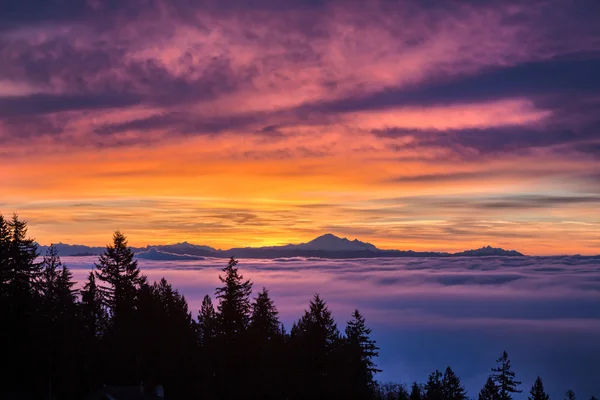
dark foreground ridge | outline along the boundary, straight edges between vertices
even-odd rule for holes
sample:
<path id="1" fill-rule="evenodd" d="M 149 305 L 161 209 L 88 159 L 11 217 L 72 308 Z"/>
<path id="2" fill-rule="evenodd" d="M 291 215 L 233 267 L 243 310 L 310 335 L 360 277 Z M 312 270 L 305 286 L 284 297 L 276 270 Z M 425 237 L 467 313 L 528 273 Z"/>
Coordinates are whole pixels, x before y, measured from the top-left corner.
<path id="1" fill-rule="evenodd" d="M 318 237 L 307 243 L 291 244 L 280 246 L 234 248 L 226 250 L 217 249 L 207 246 L 191 244 L 186 242 L 168 245 L 158 245 L 139 248 L 132 248 L 138 258 L 154 260 L 187 260 L 202 257 L 228 258 L 232 257 L 265 259 L 295 257 L 312 257 L 338 259 L 355 258 L 400 257 L 428 257 L 511 256 L 525 256 L 520 252 L 487 246 L 476 250 L 469 250 L 457 253 L 435 252 L 417 252 L 410 250 L 383 250 L 370 243 L 342 238 L 329 233 Z M 90 247 L 82 245 L 71 245 L 59 243 L 54 245 L 60 256 L 100 255 L 105 249 L 102 247 Z M 48 246 L 40 246 L 41 251 L 46 251 Z"/>
<path id="2" fill-rule="evenodd" d="M 257 399 L 454 400 L 466 400 L 470 397 L 458 377 L 450 367 L 432 372 L 424 383 L 401 384 L 376 382 L 378 348 L 364 317 L 358 309 L 350 314 L 344 330 L 340 331 L 325 301 L 317 294 L 309 301 L 308 307 L 287 333 L 268 290 L 253 291 L 253 283 L 242 276 L 233 256 L 223 269 L 213 296 L 206 295 L 195 319 L 189 309 L 186 299 L 164 279 L 151 284 L 142 273 L 124 235 L 117 231 L 92 268 L 81 290 L 77 290 L 70 271 L 61 261 L 56 248 L 51 245 L 40 264 L 37 244 L 27 236 L 27 224 L 15 216 L 9 221 L 0 216 L 0 338 L 3 364 L 9 366 L 0 377 L 0 399 L 206 399 L 210 400 Z M 478 400 L 513 400 L 513 394 L 522 392 L 507 354 L 503 351 L 478 395 Z M 549 400 L 539 377 L 531 389 L 530 400 Z M 566 400 L 575 400 L 575 394 L 568 390 Z"/>

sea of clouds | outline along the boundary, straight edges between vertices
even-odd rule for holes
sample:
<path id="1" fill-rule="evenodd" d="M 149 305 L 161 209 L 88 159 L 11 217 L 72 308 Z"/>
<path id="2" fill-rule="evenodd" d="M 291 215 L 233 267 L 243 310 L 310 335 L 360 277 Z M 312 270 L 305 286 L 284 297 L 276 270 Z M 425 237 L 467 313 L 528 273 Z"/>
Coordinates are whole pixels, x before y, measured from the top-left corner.
<path id="1" fill-rule="evenodd" d="M 318 293 L 326 300 L 342 331 L 353 308 L 359 308 L 366 318 L 381 349 L 378 365 L 383 369 L 377 379 L 407 382 L 424 381 L 430 372 L 450 365 L 462 377 L 471 397 L 475 398 L 496 358 L 507 349 L 518 378 L 523 381 L 523 399 L 537 375 L 542 376 L 552 398 L 560 399 L 568 388 L 573 388 L 580 400 L 600 395 L 600 257 L 456 257 L 452 258 L 390 258 L 334 260 L 300 258 L 265 260 L 239 260 L 240 273 L 254 282 L 254 289 L 269 288 L 288 331 L 293 321 L 300 317 L 314 293 Z M 152 282 L 164 277 L 185 295 L 195 315 L 205 294 L 214 295 L 214 288 L 219 285 L 218 275 L 228 260 L 208 258 L 194 261 L 159 261 L 139 260 L 140 267 Z M 63 261 L 72 269 L 75 279 L 82 283 L 93 266 L 97 257 L 64 257 Z"/>

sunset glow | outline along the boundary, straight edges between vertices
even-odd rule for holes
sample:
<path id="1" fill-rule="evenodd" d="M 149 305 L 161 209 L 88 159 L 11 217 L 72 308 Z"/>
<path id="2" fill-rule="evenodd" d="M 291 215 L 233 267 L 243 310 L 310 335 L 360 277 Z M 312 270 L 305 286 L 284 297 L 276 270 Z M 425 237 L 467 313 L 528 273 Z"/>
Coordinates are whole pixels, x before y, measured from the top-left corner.
<path id="1" fill-rule="evenodd" d="M 135 246 L 186 241 L 221 248 L 302 243 L 326 232 L 370 242 L 383 249 L 456 251 L 490 245 L 534 255 L 600 253 L 600 38 L 593 12 L 583 13 L 576 2 L 553 1 L 531 2 L 283 2 L 260 1 L 251 9 L 236 0 L 231 5 L 191 6 L 196 2 L 158 1 L 152 9 L 134 1 L 124 7 L 94 0 L 89 7 L 41 20 L 35 15 L 0 17 L 0 213 L 16 213 L 29 222 L 29 233 L 41 244 L 62 242 L 104 246 L 114 230 L 121 229 Z M 564 15 L 577 15 L 576 22 L 565 22 Z"/>

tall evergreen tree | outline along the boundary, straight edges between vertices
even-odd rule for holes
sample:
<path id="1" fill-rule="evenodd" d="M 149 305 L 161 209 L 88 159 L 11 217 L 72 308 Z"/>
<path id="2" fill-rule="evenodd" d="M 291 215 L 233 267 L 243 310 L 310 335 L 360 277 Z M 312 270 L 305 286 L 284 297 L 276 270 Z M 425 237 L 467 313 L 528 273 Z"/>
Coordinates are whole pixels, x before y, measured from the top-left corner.
<path id="1" fill-rule="evenodd" d="M 135 307 L 135 299 L 141 284 L 145 282 L 145 278 L 140 273 L 137 262 L 134 258 L 134 253 L 128 246 L 127 238 L 121 232 L 116 231 L 113 236 L 113 243 L 107 246 L 105 252 L 101 254 L 98 261 L 95 265 L 97 269 L 96 273 L 96 277 L 105 283 L 100 286 L 100 291 L 103 297 L 105 303 L 114 317 L 119 318 L 119 313 L 130 313 Z"/>
<path id="2" fill-rule="evenodd" d="M 9 252 L 11 244 L 11 231 L 8 222 L 1 213 L 0 216 L 0 300 L 1 302 L 3 297 L 7 297 L 7 286 L 10 280 L 10 275 Z"/>
<path id="3" fill-rule="evenodd" d="M 238 268 L 236 268 L 238 261 L 232 257 L 227 265 L 223 270 L 225 277 L 219 276 L 219 280 L 225 285 L 216 289 L 216 296 L 219 300 L 218 311 L 220 326 L 220 332 L 229 340 L 235 340 L 235 338 L 245 332 L 249 323 L 251 312 L 250 296 L 252 291 L 252 283 L 248 280 L 244 281 L 243 276 L 238 273 Z"/>
<path id="4" fill-rule="evenodd" d="M 44 373 L 42 355 L 43 349 L 40 336 L 43 332 L 39 313 L 41 306 L 41 302 L 37 285 L 40 275 L 40 263 L 35 261 L 38 256 L 37 245 L 33 239 L 27 237 L 27 222 L 22 220 L 15 214 L 10 221 L 0 220 L 0 262 L 2 285 L 0 289 L 2 301 L 0 305 L 3 323 L 2 336 L 3 343 L 10 343 L 3 355 L 5 364 L 12 366 L 3 377 L 7 388 L 16 387 L 24 389 L 31 394 L 39 396 L 44 390 Z"/>
<path id="5" fill-rule="evenodd" d="M 219 301 L 217 311 L 219 335 L 217 344 L 220 352 L 216 373 L 218 385 L 222 391 L 218 396 L 224 398 L 240 398 L 248 384 L 249 376 L 245 372 L 250 361 L 249 354 L 247 331 L 251 315 L 251 307 L 250 298 L 252 287 L 250 280 L 245 280 L 236 267 L 238 262 L 232 257 L 227 265 L 223 270 L 224 276 L 219 275 L 219 279 L 223 285 L 215 290 L 216 297 Z M 232 375 L 237 377 L 237 385 L 230 385 L 229 380 Z"/>
<path id="6" fill-rule="evenodd" d="M 266 288 L 262 289 L 254 300 L 252 306 L 252 312 L 248 331 L 249 335 L 250 358 L 254 361 L 254 366 L 250 372 L 251 385 L 249 388 L 256 398 L 267 399 L 279 399 L 284 397 L 283 375 L 281 370 L 285 365 L 285 360 L 282 356 L 284 342 L 277 309 Z"/>
<path id="7" fill-rule="evenodd" d="M 541 378 L 538 376 L 535 381 L 530 391 L 530 396 L 527 398 L 530 400 L 549 400 L 549 395 L 545 392 L 543 384 Z"/>
<path id="8" fill-rule="evenodd" d="M 417 382 L 413 382 L 410 393 L 409 400 L 422 400 L 423 398 L 423 392 L 421 387 Z"/>
<path id="9" fill-rule="evenodd" d="M 69 270 L 61 261 L 57 249 L 51 245 L 41 263 L 42 269 L 39 285 L 42 306 L 40 312 L 44 334 L 41 342 L 44 346 L 43 353 L 46 359 L 47 370 L 46 372 L 48 385 L 47 389 L 48 397 L 52 398 L 54 392 L 61 397 L 65 397 L 70 388 L 69 381 L 77 372 L 76 359 L 76 342 L 79 338 L 78 331 L 78 322 L 76 318 L 76 292 L 73 288 L 72 274 Z"/>
<path id="10" fill-rule="evenodd" d="M 501 357 L 496 360 L 497 364 L 498 364 L 496 368 L 492 368 L 493 373 L 492 377 L 499 390 L 500 400 L 512 400 L 512 393 L 519 393 L 523 392 L 517 388 L 522 383 L 515 380 L 515 373 L 512 371 L 510 361 L 506 351 L 504 351 Z"/>
<path id="11" fill-rule="evenodd" d="M 325 302 L 316 294 L 301 319 L 292 327 L 290 340 L 295 360 L 296 367 L 294 391 L 297 398 L 327 398 L 338 394 L 335 379 L 339 370 L 336 353 L 339 349 L 340 335 L 332 315 Z"/>
<path id="12" fill-rule="evenodd" d="M 448 366 L 445 371 L 444 375 L 442 379 L 442 396 L 444 400 L 466 400 L 468 399 L 466 390 L 460 381 L 460 378 L 454 373 L 452 369 Z"/>
<path id="13" fill-rule="evenodd" d="M 110 351 L 105 354 L 116 367 L 107 370 L 108 375 L 106 379 L 111 383 L 117 384 L 139 384 L 141 377 L 142 362 L 139 348 L 135 344 L 140 333 L 141 320 L 138 308 L 140 289 L 146 282 L 146 278 L 141 274 L 133 252 L 128 246 L 127 238 L 118 230 L 113 236 L 113 243 L 108 245 L 96 264 L 96 278 L 102 282 L 99 286 L 101 295 L 109 313 L 109 322 L 103 340 Z"/>
<path id="14" fill-rule="evenodd" d="M 489 376 L 484 386 L 479 393 L 478 400 L 500 400 L 501 398 L 499 389 L 494 380 L 492 376 Z"/>
<path id="15" fill-rule="evenodd" d="M 206 295 L 203 299 L 198 315 L 198 324 L 197 322 L 200 343 L 206 346 L 210 346 L 213 342 L 217 334 L 217 315 L 210 296 Z"/>
<path id="16" fill-rule="evenodd" d="M 443 377 L 440 371 L 437 370 L 430 374 L 426 383 L 424 387 L 424 400 L 443 400 L 442 379 Z"/>
<path id="17" fill-rule="evenodd" d="M 280 336 L 281 334 L 281 323 L 278 316 L 279 314 L 274 304 L 273 300 L 269 297 L 267 289 L 263 288 L 262 292 L 259 292 L 252 305 L 252 312 L 249 327 L 254 338 L 254 340 L 269 341 Z"/>
<path id="18" fill-rule="evenodd" d="M 376 387 L 374 378 L 374 374 L 381 371 L 376 366 L 373 359 L 377 357 L 379 348 L 376 345 L 375 341 L 370 338 L 372 330 L 366 326 L 365 319 L 357 308 L 348 322 L 345 330 L 346 338 L 346 345 L 344 351 L 346 359 L 345 369 L 347 370 L 346 375 L 348 383 L 348 390 L 360 398 L 369 398 L 373 396 Z"/>
<path id="19" fill-rule="evenodd" d="M 145 283 L 140 290 L 138 307 L 140 315 L 137 343 L 141 368 L 141 381 L 149 383 L 159 383 L 164 386 L 165 393 L 172 399 L 187 399 L 195 389 L 196 384 L 194 375 L 195 353 L 195 348 L 197 344 L 196 329 L 186 299 L 163 278 L 151 285 Z"/>
<path id="20" fill-rule="evenodd" d="M 576 400 L 576 398 L 575 394 L 573 390 L 569 389 L 565 394 L 565 400 Z"/>

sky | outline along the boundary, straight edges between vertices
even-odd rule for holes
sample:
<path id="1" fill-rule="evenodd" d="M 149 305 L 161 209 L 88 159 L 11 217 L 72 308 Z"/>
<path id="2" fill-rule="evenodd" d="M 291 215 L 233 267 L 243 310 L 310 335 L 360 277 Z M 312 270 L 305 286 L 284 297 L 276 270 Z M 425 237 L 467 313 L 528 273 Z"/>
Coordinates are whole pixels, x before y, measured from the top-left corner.
<path id="1" fill-rule="evenodd" d="M 60 242 L 105 245 L 115 229 L 121 229 L 135 246 L 186 241 L 222 248 L 304 242 L 326 232 L 371 242 L 382 248 L 452 251 L 491 245 L 533 254 L 600 254 L 600 3 L 594 0 L 493 1 L 410 1 L 232 0 L 226 1 L 156 0 L 26 0 L 0 3 L 0 213 L 16 213 L 29 222 L 30 232 L 41 244 Z"/>
<path id="2" fill-rule="evenodd" d="M 502 352 L 507 351 L 523 393 L 515 396 L 515 400 L 526 400 L 535 378 L 539 375 L 552 399 L 563 399 L 567 388 L 574 390 L 578 399 L 585 400 L 600 394 L 599 366 L 600 358 L 600 257 L 457 257 L 453 258 L 390 258 L 341 260 L 310 259 L 240 260 L 238 266 L 242 275 L 253 282 L 254 296 L 264 287 L 268 288 L 288 332 L 294 322 L 302 315 L 314 293 L 318 292 L 327 303 L 341 332 L 355 307 L 359 308 L 381 350 L 376 363 L 384 371 L 376 376 L 378 380 L 404 383 L 423 382 L 434 369 L 444 370 L 449 364 L 467 387 L 469 398 L 475 399 Z M 217 278 L 228 260 L 207 258 L 193 261 L 160 261 L 138 260 L 141 271 L 153 282 L 164 277 L 184 294 L 195 316 L 205 294 L 214 297 L 215 287 L 222 285 Z M 81 286 L 98 257 L 62 257 Z"/>

